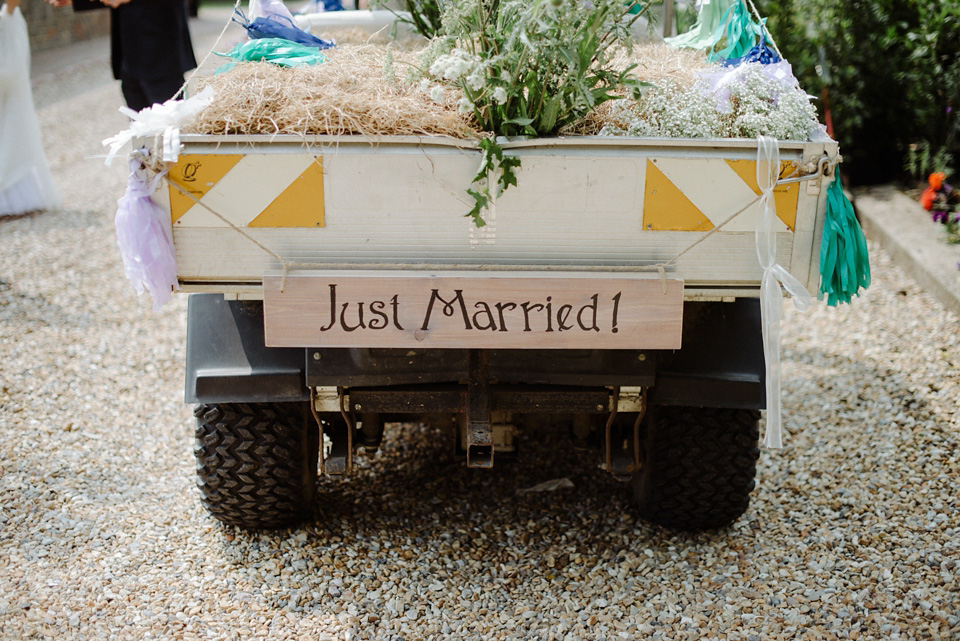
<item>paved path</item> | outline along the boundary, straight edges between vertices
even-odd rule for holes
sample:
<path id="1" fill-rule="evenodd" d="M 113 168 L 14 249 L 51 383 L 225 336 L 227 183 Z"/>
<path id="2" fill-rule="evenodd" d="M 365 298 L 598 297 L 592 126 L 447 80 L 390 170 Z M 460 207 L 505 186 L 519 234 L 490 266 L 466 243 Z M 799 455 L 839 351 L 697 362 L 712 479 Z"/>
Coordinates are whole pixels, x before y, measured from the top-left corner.
<path id="1" fill-rule="evenodd" d="M 878 243 L 890 254 L 894 261 L 949 310 L 960 315 L 960 245 L 950 245 L 944 242 L 944 231 L 941 225 L 933 223 L 929 214 L 918 203 L 891 186 L 858 189 L 855 193 L 855 206 L 869 238 Z"/>

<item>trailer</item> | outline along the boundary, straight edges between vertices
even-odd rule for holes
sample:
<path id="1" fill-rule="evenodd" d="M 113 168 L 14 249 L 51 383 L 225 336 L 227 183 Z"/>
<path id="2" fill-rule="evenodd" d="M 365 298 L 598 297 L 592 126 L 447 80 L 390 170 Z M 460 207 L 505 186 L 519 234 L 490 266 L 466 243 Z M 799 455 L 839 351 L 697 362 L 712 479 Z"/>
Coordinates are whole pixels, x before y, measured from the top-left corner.
<path id="1" fill-rule="evenodd" d="M 555 436 L 594 444 L 599 467 L 631 485 L 638 513 L 651 522 L 687 530 L 727 526 L 746 510 L 754 483 L 761 413 L 768 403 L 760 300 L 764 269 L 758 259 L 758 225 L 765 193 L 770 204 L 766 226 L 780 266 L 808 290 L 817 291 L 827 187 L 834 178 L 839 153 L 835 142 L 780 142 L 777 157 L 764 157 L 756 140 L 641 139 L 603 136 L 502 140 L 505 154 L 520 158 L 519 184 L 494 199 L 480 228 L 463 215 L 471 206 L 467 193 L 482 154 L 476 142 L 435 137 L 181 135 L 179 157 L 152 198 L 170 218 L 181 291 L 189 293 L 185 400 L 195 405 L 198 482 L 206 508 L 224 523 L 254 528 L 287 525 L 315 514 L 318 475 L 349 476 L 356 456 L 376 451 L 394 423 L 419 420 L 448 427 L 469 468 L 493 468 L 498 453 L 512 450 L 529 425 L 547 423 Z M 771 193 L 761 183 L 757 165 L 772 161 L 778 179 Z"/>

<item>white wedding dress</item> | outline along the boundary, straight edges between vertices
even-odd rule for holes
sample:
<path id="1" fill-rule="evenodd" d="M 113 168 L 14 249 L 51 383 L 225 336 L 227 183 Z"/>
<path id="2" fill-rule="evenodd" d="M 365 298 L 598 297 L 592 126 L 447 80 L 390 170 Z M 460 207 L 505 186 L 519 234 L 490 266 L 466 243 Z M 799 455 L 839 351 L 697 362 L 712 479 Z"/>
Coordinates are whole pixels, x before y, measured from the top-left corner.
<path id="1" fill-rule="evenodd" d="M 4 4 L 0 9 L 0 216 L 53 208 L 59 205 L 59 194 L 48 167 L 41 142 L 39 126 L 34 107 L 30 82 L 30 53 L 27 25 L 18 6 L 11 15 Z"/>

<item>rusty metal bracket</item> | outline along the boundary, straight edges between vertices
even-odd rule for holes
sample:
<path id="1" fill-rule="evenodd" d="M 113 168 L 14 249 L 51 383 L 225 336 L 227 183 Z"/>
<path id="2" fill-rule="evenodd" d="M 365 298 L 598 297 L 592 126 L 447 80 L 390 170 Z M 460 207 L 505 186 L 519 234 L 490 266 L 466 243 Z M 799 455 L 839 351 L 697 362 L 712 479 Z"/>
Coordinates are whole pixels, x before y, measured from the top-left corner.
<path id="1" fill-rule="evenodd" d="M 641 393 L 641 408 L 634 423 L 633 430 L 633 453 L 634 459 L 632 472 L 636 472 L 640 470 L 642 465 L 641 458 L 640 435 L 640 429 L 642 422 L 645 417 L 648 405 L 647 400 L 647 390 L 645 387 Z"/>
<path id="2" fill-rule="evenodd" d="M 612 404 L 611 411 L 605 426 L 604 451 L 604 470 L 608 472 L 612 472 L 612 434 L 613 428 L 618 412 L 618 405 L 615 400 L 619 397 L 620 387 L 614 387 L 612 396 L 614 400 Z"/>
<path id="3" fill-rule="evenodd" d="M 347 397 L 343 387 L 337 387 L 337 403 L 343 421 L 330 421 L 325 424 L 321 418 L 318 409 L 318 405 L 329 405 L 329 399 L 324 399 L 318 394 L 316 389 L 311 388 L 311 397 L 310 404 L 311 412 L 320 430 L 321 438 L 320 466 L 322 475 L 343 476 L 352 472 L 353 444 L 353 437 L 355 426 L 347 409 Z M 331 442 L 331 446 L 328 452 L 322 441 L 323 434 L 328 436 Z"/>
<path id="4" fill-rule="evenodd" d="M 318 404 L 322 402 L 318 397 L 318 392 L 317 388 L 310 387 L 310 399 L 309 404 L 311 413 L 317 425 L 319 431 L 320 439 L 319 447 L 320 451 L 320 470 L 321 474 L 325 474 L 326 448 L 324 444 L 324 425 L 317 408 Z"/>
<path id="5" fill-rule="evenodd" d="M 466 433 L 467 467 L 493 468 L 494 448 L 491 422 L 489 372 L 489 353 L 485 350 L 473 349 L 469 351 L 468 364 L 469 375 L 467 388 L 466 409 Z"/>
<path id="6" fill-rule="evenodd" d="M 604 460 L 603 469 L 619 478 L 627 478 L 641 468 L 640 428 L 646 413 L 647 405 L 647 391 L 645 387 L 639 390 L 635 388 L 618 388 L 613 388 L 613 400 L 611 413 L 606 422 L 604 440 Z M 631 436 L 632 446 L 629 451 L 625 448 L 614 448 L 613 439 L 618 409 L 625 406 L 637 412 L 637 416 L 633 423 Z M 631 397 L 624 400 L 621 389 Z"/>
<path id="7" fill-rule="evenodd" d="M 348 474 L 353 471 L 353 433 L 354 427 L 353 420 L 346 408 L 347 400 L 342 387 L 337 387 L 337 394 L 340 398 L 340 414 L 343 418 L 343 422 L 347 430 L 347 450 L 344 454 L 343 471 L 341 474 Z M 331 455 L 335 453 L 339 454 L 339 450 L 336 437 L 333 437 L 333 447 L 330 451 Z"/>

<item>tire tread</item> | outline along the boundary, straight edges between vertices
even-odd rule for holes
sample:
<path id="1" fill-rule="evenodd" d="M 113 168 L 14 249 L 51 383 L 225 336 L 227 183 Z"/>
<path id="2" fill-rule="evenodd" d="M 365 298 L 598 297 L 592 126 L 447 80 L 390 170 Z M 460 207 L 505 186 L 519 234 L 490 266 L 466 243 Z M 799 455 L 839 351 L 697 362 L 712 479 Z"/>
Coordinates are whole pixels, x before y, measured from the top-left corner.
<path id="1" fill-rule="evenodd" d="M 645 440 L 643 467 L 633 478 L 634 497 L 641 517 L 651 522 L 668 527 L 687 530 L 699 530 L 719 528 L 730 524 L 746 511 L 755 482 L 756 462 L 759 456 L 759 412 L 752 410 L 660 406 L 652 409 L 653 415 Z"/>
<path id="2" fill-rule="evenodd" d="M 283 527 L 310 517 L 315 513 L 317 462 L 317 439 L 307 418 L 303 404 L 297 403 L 272 404 L 229 404 L 199 405 L 195 408 L 196 426 L 194 454 L 196 458 L 197 482 L 204 506 L 216 518 L 225 524 L 251 528 Z"/>

